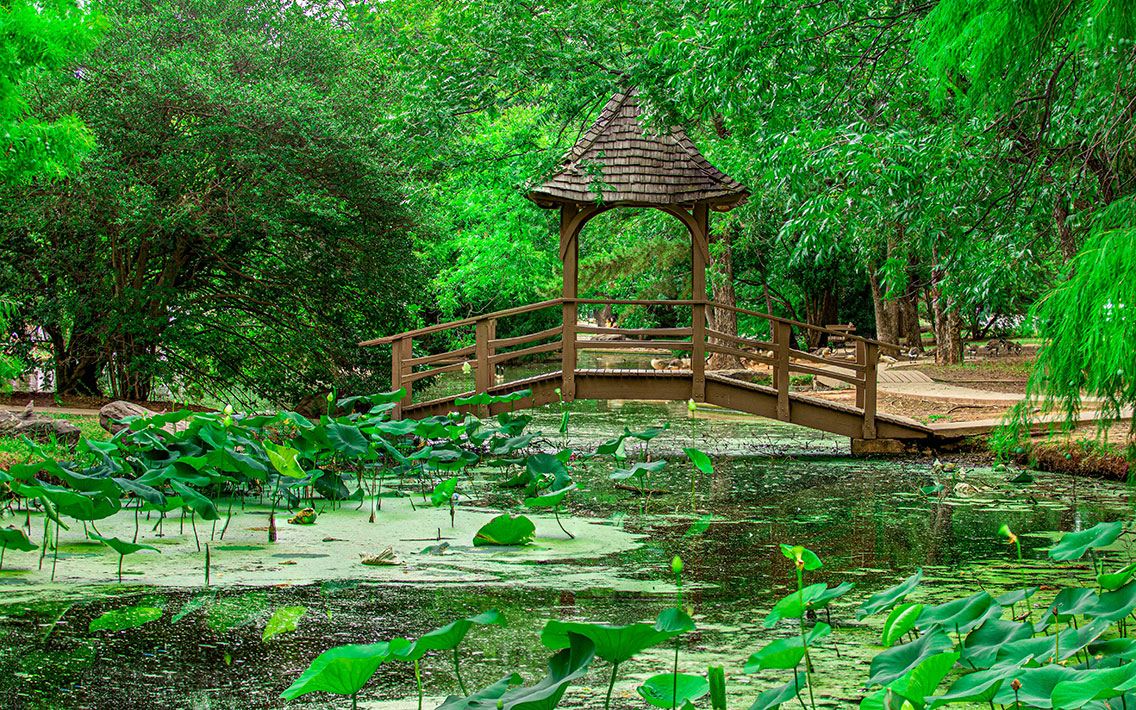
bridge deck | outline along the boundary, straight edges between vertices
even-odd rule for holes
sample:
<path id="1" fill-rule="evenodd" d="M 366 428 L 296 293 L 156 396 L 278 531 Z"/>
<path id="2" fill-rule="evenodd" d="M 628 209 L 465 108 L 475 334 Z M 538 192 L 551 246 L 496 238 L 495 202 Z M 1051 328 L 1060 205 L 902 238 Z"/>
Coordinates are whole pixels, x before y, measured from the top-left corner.
<path id="1" fill-rule="evenodd" d="M 576 399 L 688 400 L 692 398 L 693 373 L 689 370 L 592 369 L 576 369 Z M 863 412 L 856 407 L 797 392 L 791 392 L 788 422 L 853 438 L 862 438 Z M 708 372 L 706 376 L 705 402 L 717 406 L 777 420 L 778 391 L 774 388 Z M 557 371 L 492 386 L 487 391 L 495 395 L 504 395 L 526 389 L 532 389 L 532 396 L 509 404 L 494 404 L 489 413 L 540 406 L 559 401 L 560 397 L 555 391 L 563 385 L 562 371 Z M 925 439 L 934 435 L 933 429 L 914 420 L 893 415 L 876 414 L 877 437 L 910 440 Z M 403 407 L 403 417 L 418 418 L 455 411 L 470 411 L 472 407 L 455 405 L 455 398 L 473 393 L 414 403 Z"/>

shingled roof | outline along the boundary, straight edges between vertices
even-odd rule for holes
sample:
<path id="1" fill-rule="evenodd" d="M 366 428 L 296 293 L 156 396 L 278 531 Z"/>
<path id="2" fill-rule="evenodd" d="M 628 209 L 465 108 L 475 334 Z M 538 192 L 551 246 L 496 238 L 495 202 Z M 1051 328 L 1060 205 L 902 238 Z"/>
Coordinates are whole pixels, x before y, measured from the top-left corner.
<path id="1" fill-rule="evenodd" d="M 636 92 L 618 93 L 608 102 L 593 125 L 575 145 L 552 176 L 541 185 L 531 188 L 527 196 L 540 207 L 553 208 L 566 203 L 579 204 L 600 202 L 595 188 L 602 188 L 602 203 L 606 205 L 649 206 L 688 206 L 698 203 L 707 203 L 715 210 L 726 211 L 740 204 L 750 192 L 745 186 L 718 170 L 702 156 L 680 127 L 672 127 L 668 133 L 660 135 L 649 131 L 641 121 L 641 111 Z"/>

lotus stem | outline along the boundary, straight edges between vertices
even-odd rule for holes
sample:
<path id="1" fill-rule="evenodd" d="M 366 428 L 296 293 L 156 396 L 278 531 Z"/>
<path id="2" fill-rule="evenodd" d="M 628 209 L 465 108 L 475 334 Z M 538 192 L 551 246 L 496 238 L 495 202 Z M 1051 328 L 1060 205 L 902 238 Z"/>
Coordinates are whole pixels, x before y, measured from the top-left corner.
<path id="1" fill-rule="evenodd" d="M 414 663 L 415 679 L 418 692 L 418 710 L 422 710 L 423 695 L 423 691 L 420 673 L 419 660 L 415 659 Z"/>
<path id="2" fill-rule="evenodd" d="M 117 571 L 118 582 L 121 584 L 122 580 L 122 568 L 124 557 L 124 555 L 120 554 Z"/>
<path id="3" fill-rule="evenodd" d="M 605 700 L 605 710 L 610 710 L 610 702 L 615 682 L 619 664 L 615 662 L 612 666 L 612 670 Z"/>
<path id="4" fill-rule="evenodd" d="M 194 534 L 196 547 L 198 552 L 202 551 L 201 550 L 200 543 L 197 532 L 195 522 L 196 513 L 193 511 L 191 511 L 191 527 Z"/>
<path id="5" fill-rule="evenodd" d="M 220 539 L 223 541 L 225 534 L 226 533 L 232 518 L 232 513 L 233 501 L 231 497 L 229 504 L 226 522 L 221 532 Z"/>
<path id="6" fill-rule="evenodd" d="M 464 684 L 464 682 L 460 674 L 458 650 L 456 646 L 453 650 L 453 661 L 456 680 L 458 680 L 459 686 L 463 695 L 468 696 L 468 693 Z"/>
<path id="7" fill-rule="evenodd" d="M 559 518 L 558 511 L 559 507 L 557 504 L 553 509 L 555 519 L 557 523 L 561 530 L 567 534 L 570 539 L 575 539 L 575 536 L 564 528 Z"/>
<path id="8" fill-rule="evenodd" d="M 6 550 L 6 545 L 2 545 L 0 548 L 0 572 L 3 568 L 3 562 L 4 554 Z"/>
<path id="9" fill-rule="evenodd" d="M 59 533 L 60 525 L 58 521 L 56 524 L 56 530 L 54 538 L 53 560 L 51 577 L 51 581 L 54 582 L 58 554 L 59 542 Z"/>

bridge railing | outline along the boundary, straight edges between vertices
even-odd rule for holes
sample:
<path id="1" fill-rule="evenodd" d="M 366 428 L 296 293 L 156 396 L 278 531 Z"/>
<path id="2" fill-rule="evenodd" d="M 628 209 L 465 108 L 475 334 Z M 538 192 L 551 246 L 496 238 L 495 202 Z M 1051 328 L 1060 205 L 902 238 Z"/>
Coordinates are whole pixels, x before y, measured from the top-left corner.
<path id="1" fill-rule="evenodd" d="M 579 350 L 633 350 L 689 352 L 693 399 L 704 400 L 706 355 L 722 354 L 770 366 L 773 388 L 777 391 L 777 417 L 789 420 L 790 377 L 794 373 L 823 377 L 852 385 L 856 394 L 856 406 L 864 416 L 864 438 L 875 438 L 876 378 L 880 342 L 713 301 L 561 298 L 440 324 L 359 343 L 365 346 L 392 344 L 392 389 L 403 387 L 408 391 L 399 409 L 412 404 L 415 381 L 468 368 L 473 376 L 473 390 L 465 394 L 487 392 L 496 382 L 495 373 L 498 366 L 524 356 L 560 352 L 563 396 L 569 401 L 575 398 L 575 377 L 579 369 L 577 359 Z M 580 305 L 639 307 L 682 307 L 690 309 L 690 326 L 666 328 L 630 328 L 582 324 L 560 317 L 561 324 L 536 332 L 498 339 L 498 322 L 508 318 L 557 307 L 563 312 L 576 313 Z M 770 341 L 724 333 L 707 326 L 707 308 L 722 309 L 770 322 Z M 856 346 L 854 360 L 841 360 L 823 357 L 795 347 L 792 329 L 817 331 L 842 337 Z M 414 356 L 414 339 L 473 326 L 473 343 L 444 352 Z M 585 336 L 614 335 L 619 338 L 599 340 Z"/>

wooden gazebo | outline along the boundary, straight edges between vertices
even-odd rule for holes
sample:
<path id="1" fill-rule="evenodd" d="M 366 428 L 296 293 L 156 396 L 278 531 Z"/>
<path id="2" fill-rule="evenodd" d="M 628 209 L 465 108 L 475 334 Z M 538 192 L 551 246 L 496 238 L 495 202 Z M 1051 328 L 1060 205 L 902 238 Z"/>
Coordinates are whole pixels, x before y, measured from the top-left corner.
<path id="1" fill-rule="evenodd" d="M 876 372 L 879 343 L 849 335 L 856 348 L 855 360 L 835 361 L 796 348 L 792 328 L 833 331 L 706 299 L 706 278 L 710 211 L 728 211 L 747 199 L 747 188 L 712 166 L 678 127 L 659 132 L 644 123 L 637 95 L 632 91 L 615 95 L 550 177 L 528 189 L 527 197 L 542 208 L 560 210 L 559 253 L 564 267 L 561 297 L 364 341 L 361 345 L 392 345 L 392 389 L 404 388 L 404 397 L 395 410 L 395 416 L 419 418 L 461 411 L 483 414 L 577 399 L 694 400 L 851 437 L 855 442 L 880 438 L 923 441 L 936 435 L 929 427 L 910 420 L 876 413 Z M 616 207 L 655 208 L 680 219 L 692 237 L 692 298 L 667 301 L 592 299 L 578 297 L 578 236 L 590 218 Z M 579 324 L 579 305 L 613 305 L 691 307 L 691 324 L 672 328 L 629 328 Z M 576 355 L 581 349 L 690 353 L 690 370 L 581 368 Z M 708 328 L 706 319 L 708 305 L 769 322 L 769 341 Z M 855 389 L 855 406 L 791 391 L 791 372 L 847 383 Z M 462 370 L 473 374 L 472 391 L 416 401 L 414 382 Z M 770 384 L 747 381 L 725 372 L 706 372 L 706 355 L 713 353 L 728 354 L 770 369 Z M 497 337 L 497 322 L 546 310 L 559 309 L 562 322 L 539 332 Z M 548 370 L 519 379 L 497 379 L 497 369 L 518 359 L 559 352 L 559 365 L 547 360 Z M 444 331 L 465 344 L 445 352 L 415 352 L 416 339 Z"/>
<path id="2" fill-rule="evenodd" d="M 527 197 L 540 207 L 560 210 L 560 255 L 563 265 L 563 324 L 577 323 L 578 269 L 578 237 L 585 224 L 594 217 L 616 207 L 655 208 L 679 218 L 691 235 L 692 258 L 693 339 L 703 339 L 706 307 L 706 271 L 709 260 L 709 212 L 726 212 L 743 203 L 750 192 L 745 186 L 714 167 L 704 158 L 679 125 L 662 134 L 645 126 L 637 92 L 632 90 L 612 96 L 595 122 L 567 154 L 554 174 L 528 192 Z M 695 393 L 704 390 L 704 359 L 692 358 Z M 566 371 L 564 392 L 573 397 L 574 387 Z M 565 360 L 574 359 L 576 353 L 565 351 Z"/>

